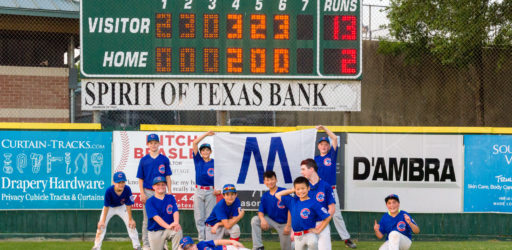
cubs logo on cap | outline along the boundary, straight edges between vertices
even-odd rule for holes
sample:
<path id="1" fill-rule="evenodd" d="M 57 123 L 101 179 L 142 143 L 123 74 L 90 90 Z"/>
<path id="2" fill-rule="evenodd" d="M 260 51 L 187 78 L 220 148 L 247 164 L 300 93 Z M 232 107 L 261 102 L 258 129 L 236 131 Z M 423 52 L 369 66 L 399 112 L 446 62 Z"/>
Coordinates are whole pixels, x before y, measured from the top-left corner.
<path id="1" fill-rule="evenodd" d="M 199 151 L 200 151 L 205 148 L 207 148 L 211 150 L 211 145 L 207 143 L 205 143 L 201 145 L 199 149 Z"/>
<path id="2" fill-rule="evenodd" d="M 155 141 L 159 142 L 159 138 L 158 135 L 154 134 L 149 134 L 147 137 L 147 143 L 149 143 L 151 141 Z"/>
<path id="3" fill-rule="evenodd" d="M 189 236 L 186 236 L 182 238 L 179 243 L 180 247 L 184 248 L 185 245 L 194 244 L 194 243 L 193 239 Z"/>
<path id="4" fill-rule="evenodd" d="M 122 172 L 116 172 L 115 174 L 114 172 L 113 179 L 114 183 L 118 183 L 122 181 L 127 181 L 125 174 Z"/>
<path id="5" fill-rule="evenodd" d="M 223 194 L 228 193 L 230 192 L 235 193 L 237 192 L 235 186 L 232 184 L 226 184 L 223 186 L 222 193 Z"/>
<path id="6" fill-rule="evenodd" d="M 151 185 L 154 185 L 160 182 L 162 182 L 166 183 L 166 179 L 165 178 L 161 176 L 158 176 L 153 179 L 153 184 Z"/>

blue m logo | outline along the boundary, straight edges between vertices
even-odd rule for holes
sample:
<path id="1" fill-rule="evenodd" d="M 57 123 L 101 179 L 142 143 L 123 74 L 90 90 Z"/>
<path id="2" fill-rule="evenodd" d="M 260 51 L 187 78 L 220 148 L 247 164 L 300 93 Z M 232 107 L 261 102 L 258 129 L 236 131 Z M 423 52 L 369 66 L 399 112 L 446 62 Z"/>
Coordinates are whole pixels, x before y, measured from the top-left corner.
<path id="1" fill-rule="evenodd" d="M 276 154 L 278 155 L 282 171 L 284 177 L 285 183 L 292 183 L 292 179 L 289 166 L 281 137 L 272 137 L 267 161 L 266 170 L 264 167 L 259 147 L 258 142 L 256 137 L 247 137 L 244 152 L 241 168 L 237 182 L 239 184 L 245 183 L 252 155 L 254 155 L 256 165 L 260 184 L 263 184 L 263 176 L 264 172 L 269 170 L 273 170 L 276 158 Z"/>

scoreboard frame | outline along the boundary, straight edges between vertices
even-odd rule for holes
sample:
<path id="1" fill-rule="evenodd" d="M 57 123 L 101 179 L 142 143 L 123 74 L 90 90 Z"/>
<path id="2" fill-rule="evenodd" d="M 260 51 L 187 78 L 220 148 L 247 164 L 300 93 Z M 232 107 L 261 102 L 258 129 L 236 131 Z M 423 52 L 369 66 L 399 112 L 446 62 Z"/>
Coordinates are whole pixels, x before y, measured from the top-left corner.
<path id="1" fill-rule="evenodd" d="M 296 74 L 276 74 L 264 73 L 266 74 L 248 72 L 228 74 L 198 74 L 182 72 L 169 74 L 170 73 L 158 73 L 155 68 L 155 74 L 114 74 L 108 73 L 104 74 L 96 72 L 88 73 L 85 70 L 87 63 L 84 53 L 84 21 L 83 5 L 85 0 L 80 1 L 80 33 L 81 73 L 84 77 L 91 78 L 109 78 L 138 79 L 143 78 L 160 79 L 164 78 L 171 79 L 271 79 L 284 80 L 288 79 L 321 80 L 361 80 L 362 76 L 363 57 L 362 42 L 362 0 L 357 0 L 357 20 L 358 24 L 357 37 L 359 40 L 356 56 L 359 56 L 356 60 L 357 65 L 356 74 L 350 74 L 326 75 L 321 72 L 321 66 L 322 62 L 321 58 L 322 50 L 321 41 L 324 41 L 321 37 L 321 18 L 327 16 L 321 14 L 321 2 L 327 0 L 309 0 L 312 2 L 316 1 L 316 18 L 316 33 L 313 31 L 316 40 L 312 40 L 316 43 L 316 52 L 313 59 L 314 65 L 314 71 L 312 75 Z M 229 13 L 242 14 L 242 18 L 253 14 L 257 14 L 262 12 L 246 13 L 241 13 L 234 11 Z M 154 14 L 168 13 L 161 10 L 155 10 Z M 199 51 L 195 52 L 196 62 L 198 57 L 202 56 Z M 247 48 L 244 46 L 241 51 L 256 49 L 251 47 Z M 294 65 L 298 62 L 289 60 L 289 65 Z M 182 9 L 171 13 L 181 14 Z M 173 1 L 171 0 L 153 0 L 158 2 L 165 1 Z M 157 64 L 155 55 L 152 63 Z M 250 63 L 250 60 L 244 59 L 244 63 Z M 155 28 L 156 24 L 151 23 L 151 28 Z M 251 38 L 245 37 L 241 40 L 250 40 Z M 266 57 L 271 59 L 272 55 L 267 54 Z M 200 64 L 196 63 L 196 68 L 200 68 Z M 200 22 L 198 13 L 198 18 L 194 21 Z M 159 48 L 153 47 L 154 52 Z M 289 33 L 293 30 L 290 26 Z M 290 2 L 299 0 L 287 0 Z M 337 0 L 338 3 L 345 0 Z M 173 62 L 173 64 L 179 65 L 179 63 Z M 197 32 L 201 31 L 196 27 Z M 175 40 L 181 38 L 171 38 Z M 226 65 L 222 65 L 221 67 L 226 67 Z M 176 65 L 172 67 L 178 68 Z M 340 47 L 340 50 L 345 47 Z M 195 39 L 202 39 L 200 37 Z"/>

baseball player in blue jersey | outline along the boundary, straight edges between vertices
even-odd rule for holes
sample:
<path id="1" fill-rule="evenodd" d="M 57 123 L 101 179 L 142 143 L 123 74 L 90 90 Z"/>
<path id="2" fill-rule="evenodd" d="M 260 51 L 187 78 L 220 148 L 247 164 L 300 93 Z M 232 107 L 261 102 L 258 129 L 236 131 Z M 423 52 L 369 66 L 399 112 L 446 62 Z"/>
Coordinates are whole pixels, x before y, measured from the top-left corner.
<path id="1" fill-rule="evenodd" d="M 308 195 L 310 198 L 315 200 L 320 203 L 322 207 L 326 209 L 332 218 L 335 211 L 335 200 L 333 194 L 332 187 L 325 181 L 319 178 L 317 173 L 318 167 L 316 163 L 313 159 L 306 159 L 301 162 L 301 174 L 308 179 L 310 185 L 310 189 Z M 318 248 L 324 250 L 331 250 L 332 248 L 330 232 L 330 227 L 328 224 L 323 231 L 318 235 Z M 316 223 L 321 223 L 321 220 Z"/>
<path id="2" fill-rule="evenodd" d="M 156 134 L 149 134 L 147 137 L 147 145 L 149 149 L 149 154 L 146 155 L 140 160 L 137 173 L 137 178 L 139 179 L 140 197 L 141 202 L 145 204 L 147 199 L 153 196 L 155 193 L 152 186 L 152 181 L 157 177 L 161 177 L 165 179 L 167 188 L 167 193 L 171 195 L 171 177 L 172 173 L 170 167 L 170 162 L 167 157 L 159 153 L 159 149 L 160 145 L 159 138 Z M 142 235 L 143 245 L 145 250 L 149 249 L 149 242 L 147 226 L 148 226 L 148 218 L 146 213 L 146 209 L 143 209 L 143 216 Z"/>
<path id="3" fill-rule="evenodd" d="M 270 189 L 262 195 L 257 216 L 254 216 L 251 220 L 253 247 L 254 250 L 263 250 L 264 248 L 262 240 L 262 230 L 268 230 L 272 228 L 276 229 L 278 233 L 282 250 L 291 250 L 291 241 L 289 236 L 291 231 L 291 217 L 288 208 L 278 200 L 275 196 L 276 193 L 286 189 L 276 185 L 277 179 L 275 172 L 271 170 L 264 172 L 264 184 Z"/>
<path id="4" fill-rule="evenodd" d="M 214 159 L 209 158 L 212 152 L 211 145 L 206 143 L 201 145 L 198 149 L 198 144 L 207 136 L 212 136 L 215 132 L 209 131 L 194 140 L 193 143 L 193 157 L 195 169 L 196 191 L 194 195 L 194 218 L 196 223 L 196 227 L 198 231 L 198 240 L 200 241 L 205 240 L 206 231 L 205 222 L 206 218 L 212 211 L 216 203 L 216 195 L 220 194 L 220 190 L 214 190 Z"/>
<path id="5" fill-rule="evenodd" d="M 298 250 L 306 249 L 311 250 L 321 249 L 318 246 L 318 236 L 328 225 L 331 217 L 325 208 L 320 205 L 316 200 L 309 197 L 308 193 L 310 189 L 309 182 L 305 177 L 298 177 L 294 181 L 293 186 L 295 188 L 281 191 L 275 194 L 275 197 L 283 203 L 290 210 L 292 227 L 295 241 L 295 249 Z M 295 193 L 294 197 L 288 195 L 293 193 Z M 321 221 L 321 223 L 317 223 L 317 221 Z"/>
<path id="6" fill-rule="evenodd" d="M 318 166 L 318 174 L 320 178 L 330 184 L 332 187 L 336 204 L 333 216 L 333 221 L 336 228 L 341 239 L 345 241 L 345 246 L 352 248 L 356 248 L 356 244 L 351 241 L 349 232 L 347 230 L 341 213 L 339 197 L 336 188 L 336 178 L 337 174 L 336 171 L 337 161 L 338 143 L 337 136 L 327 128 L 321 125 L 315 127 L 319 130 L 323 130 L 327 133 L 328 137 L 321 137 L 318 141 L 318 149 L 320 154 L 315 156 L 314 160 L 315 160 Z M 332 146 L 330 145 L 332 140 Z"/>
<path id="7" fill-rule="evenodd" d="M 225 250 L 223 249 L 232 250 L 249 250 L 246 248 L 244 248 L 243 244 L 237 241 L 233 240 L 224 240 L 220 239 L 218 240 L 204 241 L 200 241 L 196 245 L 190 236 L 184 236 L 180 242 L 180 250 Z"/>
<path id="8" fill-rule="evenodd" d="M 138 233 L 136 228 L 136 224 L 132 217 L 131 206 L 133 203 L 133 196 L 130 187 L 126 185 L 126 175 L 122 172 L 116 172 L 113 177 L 114 185 L 110 186 L 105 192 L 104 205 L 98 224 L 98 227 L 93 250 L 97 250 L 101 249 L 102 242 L 104 238 L 109 220 L 115 215 L 117 215 L 123 220 L 125 224 L 134 249 L 140 249 L 140 243 L 138 237 Z"/>
<path id="9" fill-rule="evenodd" d="M 242 209 L 240 201 L 237 197 L 237 192 L 235 186 L 232 184 L 225 184 L 222 189 L 223 199 L 218 202 L 205 222 L 207 228 L 206 233 L 206 240 L 214 240 L 221 239 L 226 234 L 230 234 L 230 239 L 238 241 L 240 236 L 240 228 L 237 223 L 242 219 L 245 213 Z"/>
<path id="10" fill-rule="evenodd" d="M 407 212 L 400 210 L 400 203 L 398 195 L 394 194 L 390 194 L 385 199 L 387 209 L 388 207 L 388 212 L 383 215 L 379 223 L 375 220 L 374 229 L 375 233 L 378 238 L 381 239 L 386 235 L 386 242 L 378 250 L 408 250 L 412 243 L 412 232 L 417 234 L 421 231 L 415 222 Z"/>
<path id="11" fill-rule="evenodd" d="M 149 244 L 152 250 L 162 250 L 167 244 L 168 239 L 172 241 L 172 249 L 177 250 L 179 247 L 179 242 L 182 237 L 182 230 L 179 221 L 179 213 L 177 204 L 175 198 L 172 194 L 166 194 L 166 180 L 163 176 L 158 176 L 153 179 L 152 186 L 155 191 L 154 195 L 147 200 L 145 207 L 146 213 L 149 219 L 148 224 L 148 230 Z"/>

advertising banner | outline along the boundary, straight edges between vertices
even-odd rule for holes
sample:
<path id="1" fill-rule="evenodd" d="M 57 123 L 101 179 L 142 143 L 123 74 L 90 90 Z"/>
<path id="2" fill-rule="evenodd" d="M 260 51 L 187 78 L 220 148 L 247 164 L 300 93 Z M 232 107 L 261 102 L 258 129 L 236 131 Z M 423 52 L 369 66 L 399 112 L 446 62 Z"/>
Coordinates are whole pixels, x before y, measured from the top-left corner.
<path id="1" fill-rule="evenodd" d="M 2 163 L 0 209 L 102 209 L 104 192 L 111 184 L 111 150 L 112 132 L 52 132 L 30 131 L 0 131 L 0 143 Z"/>
<path id="2" fill-rule="evenodd" d="M 400 198 L 402 209 L 411 212 L 438 213 L 462 212 L 463 160 L 463 135 L 425 135 L 403 134 L 355 134 L 349 133 L 346 148 L 345 181 L 345 209 L 360 211 L 386 211 L 384 199 L 388 194 L 397 194 Z"/>
<path id="3" fill-rule="evenodd" d="M 149 153 L 149 149 L 146 145 L 146 136 L 152 133 L 156 133 L 160 139 L 160 153 L 169 158 L 172 174 L 171 178 L 172 182 L 172 191 L 175 196 L 180 209 L 193 209 L 193 202 L 192 197 L 195 191 L 195 170 L 193 161 L 192 144 L 194 140 L 205 132 L 153 132 L 147 131 L 143 132 L 137 131 L 114 131 L 113 136 L 114 171 L 124 171 L 127 177 L 127 184 L 130 186 L 135 197 L 134 209 L 142 209 L 142 204 L 140 201 L 140 193 L 138 179 L 136 176 L 140 160 L 144 156 Z M 200 142 L 203 143 L 211 143 L 213 150 L 211 158 L 215 158 L 216 150 L 213 144 L 212 137 L 207 137 Z"/>
<path id="4" fill-rule="evenodd" d="M 464 197 L 464 212 L 512 212 L 512 149 L 512 136 L 506 135 L 464 135 L 465 153 L 465 174 Z"/>
<path id="5" fill-rule="evenodd" d="M 278 81 L 266 80 L 219 80 L 203 79 L 195 80 L 187 79 L 165 80 L 118 80 L 98 79 L 94 80 L 90 79 L 82 83 L 82 110 L 242 110 L 265 111 L 360 111 L 361 101 L 361 81 L 321 80 L 282 80 Z"/>
<path id="6" fill-rule="evenodd" d="M 215 161 L 215 185 L 216 189 L 221 189 L 223 185 L 229 183 L 234 184 L 239 191 L 239 197 L 244 207 L 248 209 L 258 209 L 261 194 L 268 189 L 263 183 L 263 173 L 268 170 L 275 170 L 279 186 L 288 188 L 292 187 L 293 180 L 300 175 L 300 162 L 305 159 L 314 157 L 315 147 L 316 129 L 303 130 L 283 133 L 261 134 L 234 134 L 213 136 L 217 150 Z"/>

